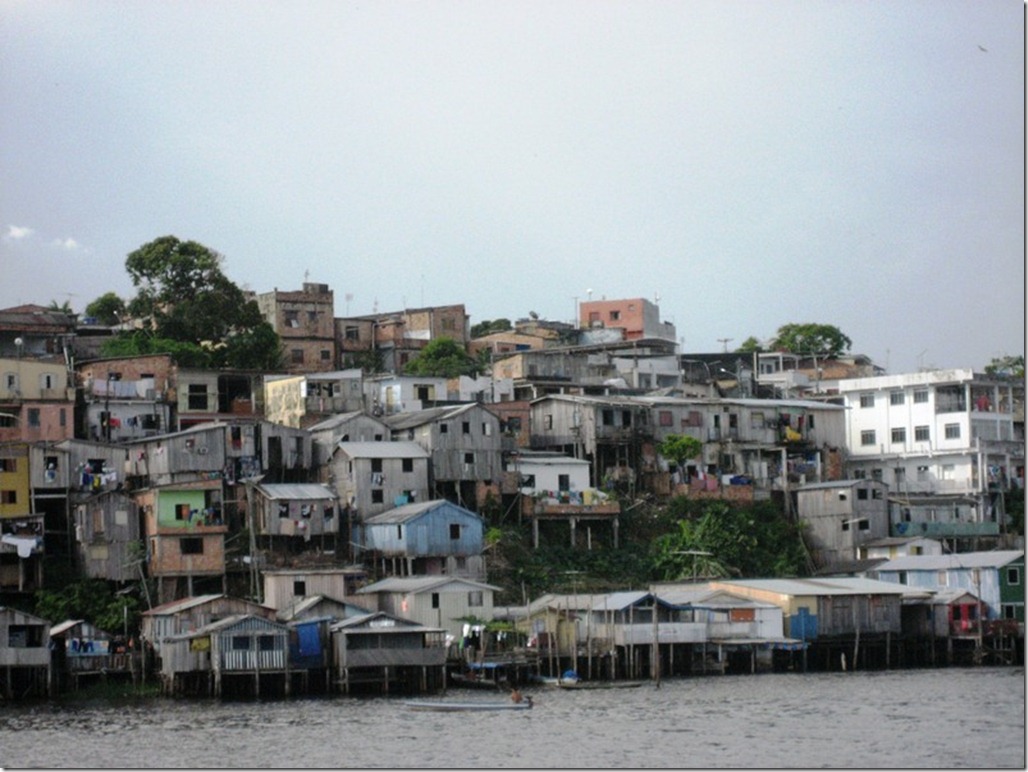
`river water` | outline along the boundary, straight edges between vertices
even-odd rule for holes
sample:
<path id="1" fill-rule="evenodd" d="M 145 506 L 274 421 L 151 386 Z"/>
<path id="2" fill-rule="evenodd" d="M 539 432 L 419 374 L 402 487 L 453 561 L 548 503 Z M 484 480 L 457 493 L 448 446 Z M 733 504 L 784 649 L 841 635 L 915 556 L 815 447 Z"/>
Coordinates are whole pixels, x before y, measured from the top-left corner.
<path id="1" fill-rule="evenodd" d="M 411 711 L 400 697 L 330 697 L 241 702 L 153 698 L 124 705 L 101 703 L 0 705 L 0 766 L 7 768 L 256 768 L 260 767 L 441 768 L 523 767 L 632 768 L 811 768 L 1025 768 L 1025 670 L 1007 667 L 804 674 L 796 673 L 691 677 L 638 688 L 573 691 L 542 687 L 528 691 L 536 701 L 533 711 L 439 713 Z M 503 697 L 497 693 L 454 689 L 430 699 L 495 701 Z"/>

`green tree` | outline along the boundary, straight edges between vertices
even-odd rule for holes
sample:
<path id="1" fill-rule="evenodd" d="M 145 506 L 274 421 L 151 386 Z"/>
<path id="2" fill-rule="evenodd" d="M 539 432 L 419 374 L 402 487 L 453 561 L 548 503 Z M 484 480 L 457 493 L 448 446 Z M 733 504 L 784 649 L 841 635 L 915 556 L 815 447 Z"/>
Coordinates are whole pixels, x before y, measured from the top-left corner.
<path id="1" fill-rule="evenodd" d="M 61 305 L 55 300 L 51 300 L 49 307 L 48 305 L 49 310 L 56 311 L 69 315 L 73 315 L 74 313 L 69 301 L 65 300 Z"/>
<path id="2" fill-rule="evenodd" d="M 991 376 L 1008 376 L 1020 379 L 1025 378 L 1025 358 L 1022 354 L 1017 356 L 1006 356 L 993 358 L 985 368 L 985 373 Z"/>
<path id="3" fill-rule="evenodd" d="M 764 351 L 764 348 L 760 341 L 754 336 L 750 336 L 744 340 L 736 350 L 736 353 L 759 353 Z"/>
<path id="4" fill-rule="evenodd" d="M 107 292 L 96 299 L 86 306 L 85 312 L 87 316 L 94 317 L 102 324 L 110 326 L 117 325 L 126 314 L 126 302 L 114 292 Z"/>
<path id="5" fill-rule="evenodd" d="M 452 378 L 462 375 L 475 376 L 479 370 L 479 362 L 469 355 L 464 348 L 451 338 L 442 337 L 429 342 L 421 352 L 407 364 L 404 370 L 404 374 Z"/>
<path id="6" fill-rule="evenodd" d="M 486 320 L 471 326 L 470 333 L 472 338 L 476 338 L 498 332 L 511 331 L 512 325 L 509 319 L 502 318 L 494 320 Z"/>
<path id="7" fill-rule="evenodd" d="M 142 606 L 136 597 L 128 595 L 115 595 L 104 580 L 94 579 L 86 579 L 65 585 L 59 590 L 39 590 L 36 594 L 35 614 L 56 623 L 69 619 L 83 619 L 110 633 L 119 633 L 123 628 L 127 616 L 130 629 L 137 629 Z"/>
<path id="8" fill-rule="evenodd" d="M 685 462 L 698 457 L 702 451 L 702 441 L 687 435 L 670 435 L 657 444 L 657 450 L 661 456 L 677 467 L 681 468 Z"/>
<path id="9" fill-rule="evenodd" d="M 825 324 L 805 323 L 790 323 L 780 327 L 770 346 L 772 350 L 789 352 L 799 354 L 817 354 L 834 357 L 848 350 L 852 344 L 851 339 L 834 326 Z"/>
<path id="10" fill-rule="evenodd" d="M 281 344 L 273 329 L 263 319 L 255 301 L 251 299 L 222 273 L 223 256 L 195 241 L 181 241 L 173 236 L 164 236 L 144 245 L 128 255 L 125 265 L 138 294 L 128 303 L 128 313 L 142 322 L 143 328 L 156 340 L 165 339 L 193 345 L 208 353 L 208 366 L 267 369 L 269 362 L 279 366 L 281 358 Z"/>

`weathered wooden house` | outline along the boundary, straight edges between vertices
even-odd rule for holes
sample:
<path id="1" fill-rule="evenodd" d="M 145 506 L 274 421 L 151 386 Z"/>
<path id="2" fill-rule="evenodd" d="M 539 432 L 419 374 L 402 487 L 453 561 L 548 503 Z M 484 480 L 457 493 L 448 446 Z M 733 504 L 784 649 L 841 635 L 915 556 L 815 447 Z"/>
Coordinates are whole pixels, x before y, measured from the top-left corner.
<path id="1" fill-rule="evenodd" d="M 132 674 L 134 664 L 127 639 L 102 630 L 84 620 L 67 620 L 50 628 L 53 674 L 57 692 L 70 688 L 76 691 L 83 682 L 97 679 L 126 678 Z"/>
<path id="2" fill-rule="evenodd" d="M 122 582 L 137 580 L 144 576 L 143 569 L 145 558 L 142 548 L 142 536 L 140 518 L 134 498 L 125 490 L 112 490 L 88 495 L 76 504 L 74 512 L 74 530 L 78 564 L 87 577 Z"/>
<path id="3" fill-rule="evenodd" d="M 50 622 L 34 615 L 8 607 L 0 606 L 0 696 L 9 701 L 30 696 L 49 696 L 52 683 L 50 641 Z"/>
<path id="4" fill-rule="evenodd" d="M 438 407 L 388 416 L 384 419 L 391 429 L 393 440 L 414 441 L 428 452 L 431 459 L 430 475 L 431 497 L 446 498 L 459 504 L 477 509 L 485 501 L 488 494 L 499 495 L 499 486 L 502 474 L 502 442 L 499 417 L 480 404 L 470 403 L 463 405 Z"/>
<path id="5" fill-rule="evenodd" d="M 888 488 L 885 484 L 869 479 L 853 479 L 810 484 L 796 489 L 796 508 L 799 519 L 804 526 L 804 539 L 816 565 L 820 567 L 857 560 L 861 554 L 861 547 L 870 542 L 889 536 Z"/>
<path id="6" fill-rule="evenodd" d="M 356 592 L 358 597 L 373 599 L 375 610 L 408 619 L 429 627 L 438 627 L 446 630 L 455 641 L 461 638 L 464 625 L 468 619 L 490 620 L 493 615 L 493 596 L 500 588 L 488 584 L 459 577 L 444 576 L 438 577 L 389 577 L 362 588 Z"/>
<path id="7" fill-rule="evenodd" d="M 360 604 L 361 600 L 354 597 L 357 590 L 367 582 L 367 570 L 358 566 L 329 567 L 321 566 L 301 567 L 263 570 L 263 598 L 266 605 L 279 610 L 286 608 L 300 599 L 316 596 L 324 596 L 341 602 L 352 601 Z"/>
<path id="8" fill-rule="evenodd" d="M 406 503 L 428 499 L 431 457 L 419 444 L 409 441 L 383 442 L 350 442 L 338 442 L 329 464 L 322 468 L 322 480 L 335 489 L 341 505 L 347 507 L 348 521 L 356 524 L 368 517 Z M 353 534 L 349 534 L 349 541 L 356 542 Z"/>
<path id="9" fill-rule="evenodd" d="M 141 616 L 141 638 L 153 646 L 159 655 L 164 640 L 170 637 L 194 631 L 209 624 L 231 616 L 241 615 L 254 615 L 273 620 L 276 614 L 275 609 L 251 601 L 222 594 L 210 594 L 169 602 L 143 612 Z"/>
<path id="10" fill-rule="evenodd" d="M 523 450 L 509 456 L 506 471 L 516 477 L 520 496 L 521 515 L 532 522 L 533 545 L 539 548 L 542 523 L 555 522 L 568 526 L 571 546 L 584 546 L 588 549 L 592 548 L 594 525 L 601 525 L 604 536 L 608 533 L 614 547 L 618 547 L 621 508 L 619 503 L 600 490 L 590 486 L 589 462 L 554 452 Z M 578 533 L 579 522 L 585 523 L 584 533 Z"/>
<path id="11" fill-rule="evenodd" d="M 784 616 L 784 629 L 787 636 L 810 644 L 811 656 L 806 664 L 821 670 L 890 666 L 894 641 L 902 634 L 902 605 L 904 598 L 927 598 L 929 594 L 887 582 L 855 577 L 821 577 L 814 579 L 740 579 L 711 581 L 710 587 L 755 600 L 780 606 Z"/>
<path id="12" fill-rule="evenodd" d="M 363 549 L 382 575 L 448 575 L 484 580 L 487 574 L 482 553 L 484 543 L 484 526 L 482 518 L 473 512 L 444 499 L 407 504 L 368 518 L 361 525 Z"/>
<path id="13" fill-rule="evenodd" d="M 161 667 L 162 689 L 169 694 L 196 694 L 220 697 L 227 694 L 253 696 L 290 695 L 291 687 L 288 638 L 288 626 L 263 617 L 243 614 L 231 616 L 209 624 L 194 631 L 165 639 L 162 646 Z"/>
<path id="14" fill-rule="evenodd" d="M 876 577 L 886 582 L 896 583 L 929 590 L 960 588 L 972 593 L 983 601 L 986 620 L 1012 620 L 1021 626 L 1021 637 L 1023 637 L 1024 613 L 1024 550 L 997 550 L 940 555 L 925 555 L 901 557 L 881 564 L 872 572 Z"/>
<path id="15" fill-rule="evenodd" d="M 383 693 L 398 692 L 409 693 L 435 690 L 445 686 L 445 668 L 447 657 L 446 632 L 443 628 L 427 626 L 392 614 L 379 611 L 362 616 L 349 618 L 336 623 L 331 628 L 334 667 L 339 690 L 344 693 L 367 689 Z"/>
<path id="16" fill-rule="evenodd" d="M 336 446 L 339 442 L 358 442 L 391 441 L 391 432 L 387 424 L 383 421 L 363 411 L 355 411 L 331 416 L 307 428 L 313 443 L 313 462 L 315 466 L 321 466 L 329 463 Z"/>
<path id="17" fill-rule="evenodd" d="M 254 489 L 254 528 L 259 544 L 277 552 L 294 554 L 313 544 L 324 550 L 337 551 L 340 514 L 335 491 L 320 483 L 277 483 L 256 485 Z"/>

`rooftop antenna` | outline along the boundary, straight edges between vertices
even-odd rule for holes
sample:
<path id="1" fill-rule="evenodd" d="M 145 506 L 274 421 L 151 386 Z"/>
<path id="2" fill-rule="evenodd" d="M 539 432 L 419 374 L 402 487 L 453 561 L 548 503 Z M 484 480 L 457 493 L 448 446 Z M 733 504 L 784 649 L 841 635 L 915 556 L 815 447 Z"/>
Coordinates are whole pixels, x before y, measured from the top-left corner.
<path id="1" fill-rule="evenodd" d="M 718 338 L 717 341 L 723 344 L 723 350 L 726 354 L 728 350 L 728 343 L 734 340 L 733 338 Z"/>
<path id="2" fill-rule="evenodd" d="M 345 293 L 346 311 L 346 315 L 349 316 L 350 307 L 350 303 L 354 297 L 352 293 Z"/>

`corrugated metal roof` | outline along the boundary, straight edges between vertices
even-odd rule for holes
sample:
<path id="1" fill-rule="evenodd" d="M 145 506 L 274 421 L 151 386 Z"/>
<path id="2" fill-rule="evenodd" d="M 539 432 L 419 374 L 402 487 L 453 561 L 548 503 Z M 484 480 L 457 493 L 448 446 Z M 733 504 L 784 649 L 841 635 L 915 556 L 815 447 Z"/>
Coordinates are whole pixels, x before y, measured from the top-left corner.
<path id="1" fill-rule="evenodd" d="M 277 484 L 262 484 L 257 486 L 260 491 L 265 494 L 267 498 L 274 500 L 319 500 L 330 499 L 334 500 L 338 497 L 335 492 L 323 484 L 307 483 L 290 484 L 286 483 Z"/>
<path id="2" fill-rule="evenodd" d="M 443 628 L 428 627 L 414 621 L 379 611 L 353 617 L 339 621 L 330 627 L 330 631 L 340 631 L 345 630 L 351 633 L 359 633 L 363 632 L 378 633 L 392 629 L 404 632 L 446 632 Z M 355 629 L 367 626 L 377 619 L 390 620 L 399 624 L 399 627 L 369 627 L 365 630 Z"/>
<path id="3" fill-rule="evenodd" d="M 928 555 L 897 557 L 878 566 L 877 571 L 904 571 L 921 570 L 932 571 L 967 568 L 999 568 L 1024 557 L 1024 550 L 998 550 L 993 551 L 961 553 L 942 555 Z"/>
<path id="4" fill-rule="evenodd" d="M 444 499 L 437 499 L 432 501 L 408 503 L 383 512 L 365 519 L 365 524 L 385 524 L 406 522 L 436 509 L 450 509 L 478 520 L 482 519 L 479 515 Z"/>
<path id="5" fill-rule="evenodd" d="M 478 403 L 469 403 L 463 405 L 434 407 L 421 410 L 401 413 L 389 416 L 382 419 L 392 430 L 401 430 L 421 426 L 435 421 L 454 418 L 476 407 Z"/>
<path id="6" fill-rule="evenodd" d="M 498 591 L 502 588 L 465 578 L 450 576 L 424 576 L 422 577 L 389 577 L 357 590 L 356 594 L 366 594 L 378 592 L 395 592 L 416 593 L 423 592 L 439 588 L 449 584 L 466 584 L 477 588 Z"/>
<path id="7" fill-rule="evenodd" d="M 368 441 L 349 441 L 338 443 L 338 448 L 352 458 L 429 458 L 429 453 L 417 443 L 410 441 L 384 441 L 380 442 Z"/>
<path id="8" fill-rule="evenodd" d="M 222 594 L 210 594 L 208 595 L 196 596 L 169 602 L 152 608 L 142 614 L 147 615 L 172 614 L 191 608 L 195 607 L 219 598 L 226 597 Z"/>
<path id="9" fill-rule="evenodd" d="M 51 627 L 50 632 L 51 637 L 56 636 L 76 626 L 85 622 L 85 620 L 78 619 L 80 620 L 67 620 Z"/>
<path id="10" fill-rule="evenodd" d="M 720 580 L 715 583 L 729 587 L 737 586 L 792 596 L 817 595 L 859 595 L 877 594 L 900 595 L 908 594 L 912 589 L 899 584 L 857 577 L 826 577 L 814 579 L 764 579 L 742 580 Z"/>

